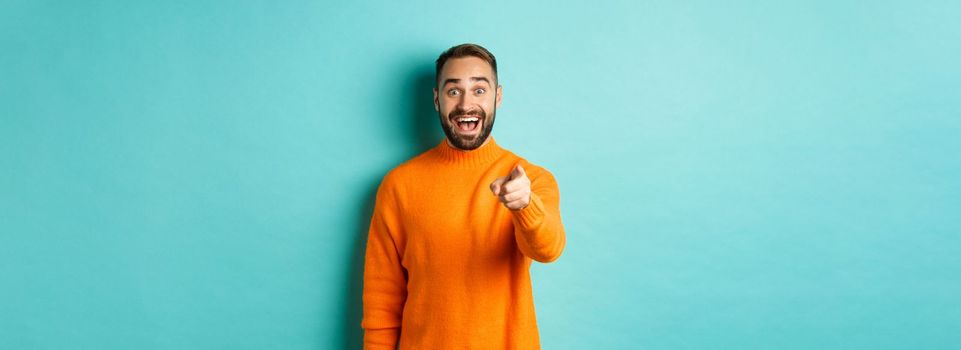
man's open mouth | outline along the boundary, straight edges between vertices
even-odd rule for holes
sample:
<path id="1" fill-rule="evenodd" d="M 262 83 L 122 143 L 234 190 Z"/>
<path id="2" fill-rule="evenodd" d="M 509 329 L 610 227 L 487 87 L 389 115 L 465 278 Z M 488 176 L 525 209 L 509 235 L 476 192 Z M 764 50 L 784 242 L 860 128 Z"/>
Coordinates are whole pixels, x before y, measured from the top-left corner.
<path id="1" fill-rule="evenodd" d="M 452 118 L 453 122 L 457 129 L 463 132 L 468 133 L 472 133 L 479 129 L 479 125 L 481 124 L 482 120 L 479 116 L 475 115 L 463 115 Z"/>

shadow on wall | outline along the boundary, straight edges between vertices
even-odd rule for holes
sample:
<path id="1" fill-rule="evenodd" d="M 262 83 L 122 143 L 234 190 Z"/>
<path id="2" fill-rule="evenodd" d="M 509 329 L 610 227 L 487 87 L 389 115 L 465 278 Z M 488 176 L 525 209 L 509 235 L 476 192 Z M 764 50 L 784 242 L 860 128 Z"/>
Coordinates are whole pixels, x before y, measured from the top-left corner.
<path id="1" fill-rule="evenodd" d="M 430 60 L 421 61 L 407 69 L 397 95 L 403 97 L 399 104 L 399 109 L 409 111 L 409 115 L 404 116 L 410 121 L 407 135 L 401 135 L 410 141 L 408 148 L 412 157 L 437 145 L 444 137 L 434 108 L 432 90 L 434 86 L 435 72 Z M 357 224 L 353 231 L 355 235 L 351 258 L 347 284 L 348 288 L 346 301 L 342 334 L 344 335 L 343 348 L 353 350 L 363 348 L 363 330 L 360 326 L 363 312 L 362 298 L 364 263 L 368 231 L 379 182 L 386 173 L 371 175 L 372 179 L 365 185 L 366 190 L 358 206 L 359 210 Z M 385 172 L 407 159 L 400 159 L 394 164 L 385 164 L 383 168 Z"/>

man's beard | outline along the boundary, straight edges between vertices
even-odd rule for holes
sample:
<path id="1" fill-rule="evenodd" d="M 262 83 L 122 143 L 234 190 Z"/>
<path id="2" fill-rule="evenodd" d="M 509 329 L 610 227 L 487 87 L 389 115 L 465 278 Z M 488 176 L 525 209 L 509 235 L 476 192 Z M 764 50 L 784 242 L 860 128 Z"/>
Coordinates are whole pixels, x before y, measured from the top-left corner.
<path id="1" fill-rule="evenodd" d="M 439 112 L 439 116 L 442 128 L 451 144 L 459 149 L 466 150 L 473 150 L 479 148 L 486 140 L 489 136 L 492 130 L 496 113 L 496 107 L 492 112 L 490 118 L 487 118 L 486 112 L 482 109 L 474 110 L 463 110 L 459 108 L 453 111 L 446 117 Z M 459 134 L 453 129 L 458 127 L 452 119 L 465 115 L 469 115 L 478 116 L 483 122 L 483 128 L 475 137 L 466 137 Z"/>

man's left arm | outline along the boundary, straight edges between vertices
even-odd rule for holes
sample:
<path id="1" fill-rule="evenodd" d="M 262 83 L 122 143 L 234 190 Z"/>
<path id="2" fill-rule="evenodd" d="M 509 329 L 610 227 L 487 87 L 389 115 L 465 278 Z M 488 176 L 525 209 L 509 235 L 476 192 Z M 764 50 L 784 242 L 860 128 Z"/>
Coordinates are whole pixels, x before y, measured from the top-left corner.
<path id="1" fill-rule="evenodd" d="M 529 178 L 523 166 L 519 164 L 514 167 L 509 176 L 497 179 L 491 185 L 492 191 L 511 212 L 515 230 L 515 238 L 520 249 L 526 256 L 543 263 L 547 263 L 557 260 L 563 251 L 566 241 L 566 237 L 559 211 L 559 191 L 557 183 L 552 174 L 545 169 L 532 167 L 532 173 Z"/>

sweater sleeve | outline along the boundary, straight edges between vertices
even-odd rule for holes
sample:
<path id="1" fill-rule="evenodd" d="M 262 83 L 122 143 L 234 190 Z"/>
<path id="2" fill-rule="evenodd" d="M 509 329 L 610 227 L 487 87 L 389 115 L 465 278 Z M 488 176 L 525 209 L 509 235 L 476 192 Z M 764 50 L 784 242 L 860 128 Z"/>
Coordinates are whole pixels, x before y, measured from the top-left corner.
<path id="1" fill-rule="evenodd" d="M 395 349 L 398 345 L 404 305 L 407 297 L 407 271 L 401 264 L 401 253 L 399 241 L 399 226 L 396 197 L 386 176 L 378 190 L 369 230 L 365 256 L 363 292 L 363 315 L 361 327 L 365 329 L 364 340 L 364 349 Z"/>
<path id="2" fill-rule="evenodd" d="M 529 170 L 528 174 L 531 179 L 531 196 L 529 204 L 525 208 L 518 210 L 512 210 L 515 233 L 515 238 L 520 249 L 526 256 L 543 263 L 547 263 L 557 260 L 563 251 L 566 241 L 566 236 L 561 220 L 559 208 L 559 190 L 555 179 L 551 173 L 545 169 L 539 167 L 536 173 Z"/>

